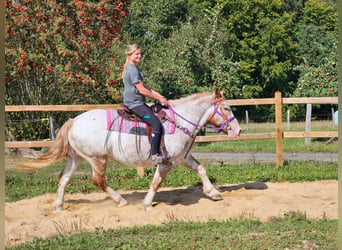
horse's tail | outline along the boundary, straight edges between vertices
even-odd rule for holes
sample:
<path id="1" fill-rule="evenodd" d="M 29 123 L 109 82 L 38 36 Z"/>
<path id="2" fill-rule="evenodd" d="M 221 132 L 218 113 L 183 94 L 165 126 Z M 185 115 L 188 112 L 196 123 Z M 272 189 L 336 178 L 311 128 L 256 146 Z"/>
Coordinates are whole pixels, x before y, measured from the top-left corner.
<path id="1" fill-rule="evenodd" d="M 46 167 L 52 164 L 65 158 L 65 157 L 68 152 L 70 147 L 68 139 L 68 133 L 73 124 L 73 119 L 69 119 L 66 123 L 64 123 L 57 135 L 56 139 L 53 144 L 49 151 L 39 157 L 35 160 L 31 162 L 24 162 L 17 164 L 16 164 L 15 168 L 22 169 L 37 169 Z"/>

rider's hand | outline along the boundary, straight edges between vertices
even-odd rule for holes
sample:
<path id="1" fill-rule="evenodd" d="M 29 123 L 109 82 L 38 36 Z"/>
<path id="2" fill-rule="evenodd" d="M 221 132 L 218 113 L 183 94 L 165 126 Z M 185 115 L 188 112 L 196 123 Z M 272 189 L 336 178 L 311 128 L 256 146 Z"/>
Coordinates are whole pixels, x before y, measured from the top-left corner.
<path id="1" fill-rule="evenodd" d="M 165 97 L 161 97 L 159 101 L 160 101 L 160 102 L 163 106 L 167 106 L 168 104 L 168 102 L 166 98 Z"/>

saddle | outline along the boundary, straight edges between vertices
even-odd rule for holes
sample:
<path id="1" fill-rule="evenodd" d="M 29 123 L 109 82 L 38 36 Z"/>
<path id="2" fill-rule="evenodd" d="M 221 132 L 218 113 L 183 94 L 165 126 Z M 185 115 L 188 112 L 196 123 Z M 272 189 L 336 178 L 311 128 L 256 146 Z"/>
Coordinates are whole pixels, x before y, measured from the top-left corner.
<path id="1" fill-rule="evenodd" d="M 133 113 L 126 105 L 122 104 L 119 105 L 123 108 L 121 110 L 117 110 L 117 115 L 123 119 L 135 122 L 136 123 L 140 123 L 138 122 L 144 123 L 144 121 L 142 120 Z M 163 106 L 158 102 L 157 102 L 151 106 L 151 108 L 153 112 L 157 117 L 160 121 L 162 123 L 166 121 L 166 120 L 171 121 L 171 120 L 163 109 Z M 167 161 L 168 157 L 168 156 L 165 145 L 164 138 L 163 140 L 164 135 L 163 134 L 160 143 L 160 148 L 162 156 L 165 162 Z M 145 129 L 143 128 L 135 128 L 133 133 L 138 134 L 144 134 Z M 149 134 L 150 132 L 146 133 Z"/>
<path id="2" fill-rule="evenodd" d="M 122 103 L 119 105 L 123 108 L 116 111 L 121 118 L 128 120 L 138 122 L 145 122 L 142 120 L 133 113 L 127 106 Z M 153 112 L 157 117 L 160 121 L 162 123 L 167 119 L 167 115 L 162 106 L 159 102 L 157 102 L 151 106 L 151 108 Z"/>

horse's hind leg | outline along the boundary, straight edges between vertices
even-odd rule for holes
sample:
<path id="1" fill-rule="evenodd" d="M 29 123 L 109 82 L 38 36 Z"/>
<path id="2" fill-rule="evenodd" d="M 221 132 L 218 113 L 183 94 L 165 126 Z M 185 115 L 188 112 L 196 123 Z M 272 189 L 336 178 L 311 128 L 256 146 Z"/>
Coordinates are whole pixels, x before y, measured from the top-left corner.
<path id="1" fill-rule="evenodd" d="M 203 192 L 212 199 L 217 201 L 218 200 L 222 200 L 222 196 L 221 196 L 219 191 L 215 188 L 209 179 L 207 175 L 206 169 L 190 154 L 184 161 L 184 165 L 189 168 L 196 172 L 200 177 L 202 181 L 203 185 Z"/>
<path id="2" fill-rule="evenodd" d="M 93 184 L 97 186 L 102 190 L 108 194 L 114 201 L 114 202 L 118 204 L 118 207 L 122 207 L 126 205 L 127 205 L 128 202 L 119 194 L 112 189 L 112 188 L 107 185 L 106 180 L 106 170 L 108 158 L 105 156 L 101 157 L 94 157 L 89 160 L 92 166 L 93 174 Z"/>
<path id="3" fill-rule="evenodd" d="M 56 196 L 55 200 L 53 204 L 53 207 L 56 213 L 57 212 L 63 210 L 64 197 L 65 189 L 70 180 L 83 160 L 82 158 L 75 154 L 72 156 L 68 156 L 67 159 L 67 163 L 64 169 L 60 174 L 59 178 L 59 182 Z"/>
<path id="4" fill-rule="evenodd" d="M 160 186 L 162 182 L 173 167 L 172 163 L 170 163 L 166 165 L 163 164 L 159 165 L 158 166 L 156 170 L 148 192 L 145 197 L 143 202 L 145 211 L 150 211 L 152 208 L 152 202 L 154 198 L 156 193 Z"/>

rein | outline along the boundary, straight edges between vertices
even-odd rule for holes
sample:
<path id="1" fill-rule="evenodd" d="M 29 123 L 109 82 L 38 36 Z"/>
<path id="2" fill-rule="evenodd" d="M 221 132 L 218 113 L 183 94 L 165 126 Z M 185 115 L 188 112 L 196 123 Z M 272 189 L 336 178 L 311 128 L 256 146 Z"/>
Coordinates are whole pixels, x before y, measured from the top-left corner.
<path id="1" fill-rule="evenodd" d="M 215 101 L 214 106 L 214 111 L 213 113 L 208 120 L 209 121 L 213 118 L 215 114 L 217 114 L 222 117 L 225 121 L 218 127 L 213 126 L 209 126 L 197 124 L 189 120 L 177 112 L 169 105 L 168 104 L 168 108 L 172 110 L 174 113 L 175 114 L 185 121 L 192 125 L 197 129 L 201 129 L 205 128 L 206 129 L 210 129 L 215 131 L 220 132 L 231 122 L 236 119 L 234 115 L 230 118 L 228 120 L 221 110 L 221 112 L 218 110 L 219 106 L 220 103 L 224 101 L 224 99 L 222 99 L 222 100 L 216 103 Z M 191 134 L 191 133 L 188 128 L 182 126 L 178 124 L 175 124 L 177 128 L 181 129 L 184 133 L 192 137 L 193 138 L 195 138 L 195 135 Z M 176 122 L 172 121 L 170 121 L 174 123 Z"/>

